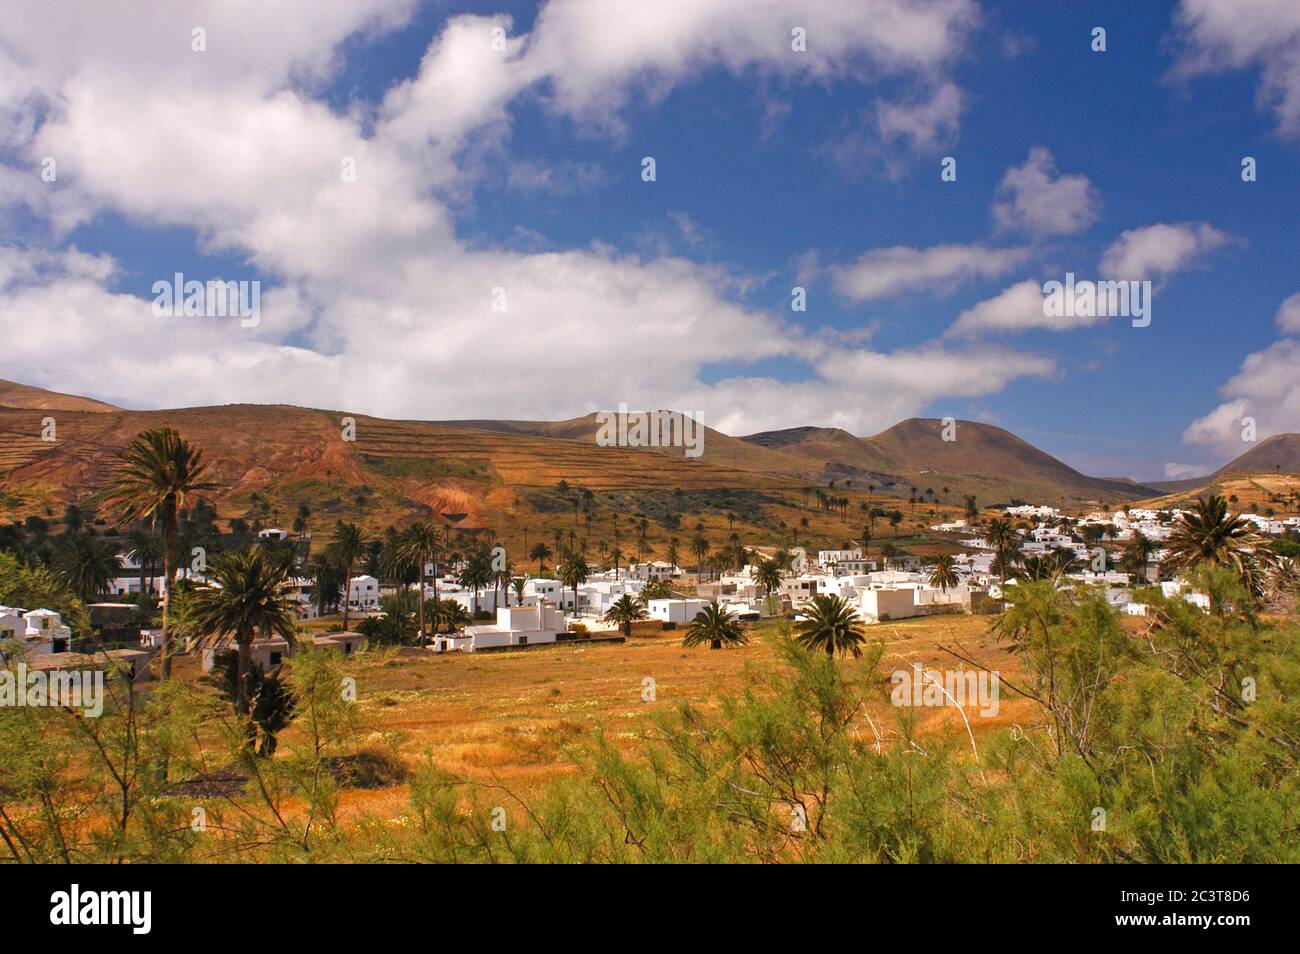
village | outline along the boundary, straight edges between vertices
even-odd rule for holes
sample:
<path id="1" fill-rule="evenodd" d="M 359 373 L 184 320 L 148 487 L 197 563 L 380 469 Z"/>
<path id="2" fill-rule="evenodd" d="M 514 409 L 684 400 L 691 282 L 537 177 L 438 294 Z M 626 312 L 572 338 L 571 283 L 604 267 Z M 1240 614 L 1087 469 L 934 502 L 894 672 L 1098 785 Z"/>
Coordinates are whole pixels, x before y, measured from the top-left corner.
<path id="1" fill-rule="evenodd" d="M 1183 575 L 1162 569 L 1168 554 L 1163 546 L 1186 511 L 1134 508 L 1094 510 L 1071 517 L 1050 506 L 1007 505 L 993 520 L 954 519 L 929 528 L 956 552 L 931 559 L 892 551 L 870 554 L 861 549 L 745 548 L 745 565 L 710 576 L 658 559 L 610 569 L 592 568 L 569 584 L 553 575 L 524 573 L 487 584 L 467 573 L 467 561 L 424 562 L 420 580 L 400 585 L 363 572 L 348 579 L 334 606 L 314 593 L 318 585 L 308 576 L 288 575 L 281 591 L 314 646 L 348 655 L 366 646 L 367 620 L 383 620 L 388 599 L 401 595 L 413 603 L 417 588 L 425 601 L 452 607 L 445 633 L 438 626 L 422 650 L 437 654 L 521 650 L 595 640 L 622 641 L 627 633 L 688 628 L 712 603 L 736 622 L 749 623 L 776 617 L 800 622 L 817 596 L 832 596 L 846 604 L 863 626 L 939 614 L 986 614 L 999 612 L 1006 587 L 1024 579 L 1053 578 L 1058 586 L 1097 586 L 1110 606 L 1128 615 L 1145 616 L 1144 591 L 1179 597 L 1207 611 L 1210 599 Z M 152 625 L 131 631 L 137 605 L 141 593 L 160 601 L 166 597 L 167 580 L 160 567 L 143 566 L 135 553 L 121 550 L 114 556 L 121 573 L 108 581 L 103 600 L 86 604 L 93 628 L 115 645 L 103 658 L 129 665 L 136 678 L 150 679 L 150 662 L 161 647 L 161 630 Z M 49 669 L 85 664 L 93 658 L 73 651 L 73 632 L 54 609 L 0 606 L 0 650 L 8 639 L 24 646 L 25 657 Z M 1262 542 L 1300 537 L 1300 516 L 1241 514 Z M 265 670 L 274 670 L 290 658 L 295 647 L 283 636 L 259 635 L 251 645 L 252 658 Z M 218 653 L 235 648 L 232 639 L 200 636 L 183 648 L 199 653 L 203 671 L 211 671 Z M 257 531 L 259 545 L 287 544 L 292 532 L 270 526 Z M 177 577 L 188 586 L 221 586 L 201 573 L 183 569 Z M 355 628 L 344 630 L 340 613 L 345 607 Z"/>

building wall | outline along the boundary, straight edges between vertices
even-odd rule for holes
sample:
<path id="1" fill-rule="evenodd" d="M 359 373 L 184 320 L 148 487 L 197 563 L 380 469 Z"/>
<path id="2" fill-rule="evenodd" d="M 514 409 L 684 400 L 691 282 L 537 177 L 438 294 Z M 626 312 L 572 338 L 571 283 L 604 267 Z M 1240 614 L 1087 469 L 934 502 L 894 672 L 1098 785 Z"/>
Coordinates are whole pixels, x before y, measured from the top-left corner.
<path id="1" fill-rule="evenodd" d="M 877 589 L 863 591 L 860 598 L 860 614 L 868 621 L 878 621 L 886 619 L 908 618 L 916 615 L 915 597 L 916 591 L 912 589 Z"/>

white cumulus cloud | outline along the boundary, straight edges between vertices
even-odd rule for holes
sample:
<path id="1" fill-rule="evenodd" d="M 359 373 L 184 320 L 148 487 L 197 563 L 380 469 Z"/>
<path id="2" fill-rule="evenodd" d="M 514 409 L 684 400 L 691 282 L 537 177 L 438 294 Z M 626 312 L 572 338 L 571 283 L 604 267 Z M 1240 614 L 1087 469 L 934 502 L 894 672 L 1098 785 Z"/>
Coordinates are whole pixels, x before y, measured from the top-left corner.
<path id="1" fill-rule="evenodd" d="M 1074 174 L 1058 174 L 1055 160 L 1049 149 L 1036 145 L 1030 151 L 1025 164 L 1007 170 L 998 190 L 998 198 L 991 208 L 997 228 L 1001 231 L 1022 231 L 1038 237 L 1079 233 L 1091 225 L 1100 217 L 1102 202 L 1100 194 L 1087 177 Z"/>
<path id="2" fill-rule="evenodd" d="M 1099 267 L 1103 278 L 1138 280 L 1147 279 L 1158 280 L 1198 264 L 1208 254 L 1229 244 L 1232 240 L 1231 236 L 1203 222 L 1173 224 L 1159 223 L 1125 231 L 1104 251 Z"/>
<path id="3" fill-rule="evenodd" d="M 1024 248 L 994 248 L 982 245 L 960 245 L 952 244 L 921 248 L 898 246 L 868 251 L 852 264 L 830 267 L 830 272 L 836 290 L 847 297 L 857 300 L 879 298 L 918 288 L 950 287 L 965 279 L 998 277 L 1025 261 L 1030 251 Z"/>

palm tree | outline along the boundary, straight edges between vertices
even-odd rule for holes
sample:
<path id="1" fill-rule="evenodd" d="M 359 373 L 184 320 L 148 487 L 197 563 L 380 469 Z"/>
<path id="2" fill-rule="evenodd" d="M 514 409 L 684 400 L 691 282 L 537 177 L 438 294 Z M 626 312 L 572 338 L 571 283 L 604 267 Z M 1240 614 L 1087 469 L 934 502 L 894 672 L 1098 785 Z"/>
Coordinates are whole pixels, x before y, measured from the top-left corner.
<path id="1" fill-rule="evenodd" d="M 646 608 L 641 601 L 628 594 L 624 594 L 610 606 L 604 617 L 605 621 L 619 624 L 626 638 L 632 635 L 632 624 L 637 621 L 646 619 L 648 615 Z"/>
<path id="2" fill-rule="evenodd" d="M 885 570 L 888 570 L 891 561 L 899 552 L 897 547 L 892 542 L 886 542 L 881 548 L 882 563 Z"/>
<path id="3" fill-rule="evenodd" d="M 139 435 L 119 454 L 119 468 L 113 479 L 113 487 L 104 503 L 116 513 L 119 526 L 150 520 L 160 529 L 163 543 L 163 564 L 165 587 L 162 602 L 162 678 L 167 679 L 171 673 L 171 638 L 169 628 L 169 605 L 176 560 L 175 546 L 181 513 L 186 510 L 197 493 L 214 489 L 215 485 L 205 480 L 207 466 L 202 459 L 202 452 L 180 436 L 173 428 L 149 430 Z"/>
<path id="4" fill-rule="evenodd" d="M 337 610 L 344 584 L 343 571 L 326 557 L 319 557 L 310 564 L 307 571 L 312 584 L 311 602 L 320 615 L 324 615 L 331 610 Z"/>
<path id="5" fill-rule="evenodd" d="M 427 645 L 427 638 L 424 613 L 425 599 L 424 591 L 425 565 L 435 561 L 439 546 L 437 528 L 432 523 L 416 523 L 407 529 L 401 542 L 400 546 L 405 555 L 418 566 L 417 588 L 419 593 L 418 608 L 419 644 L 422 648 Z M 436 602 L 438 598 L 437 585 L 437 568 L 435 562 L 433 593 L 432 599 Z"/>
<path id="6" fill-rule="evenodd" d="M 1186 572 L 1202 564 L 1214 567 L 1227 567 L 1233 570 L 1246 582 L 1250 578 L 1252 557 L 1247 549 L 1257 541 L 1246 519 L 1230 513 L 1227 502 L 1220 494 L 1207 498 L 1199 499 L 1192 511 L 1181 514 L 1166 542 L 1167 556 L 1163 564 L 1175 572 Z"/>
<path id="7" fill-rule="evenodd" d="M 641 602 L 648 605 L 648 602 L 655 599 L 667 599 L 672 597 L 672 591 L 670 585 L 665 580 L 649 580 L 642 589 L 640 597 Z"/>
<path id="8" fill-rule="evenodd" d="M 350 589 L 355 564 L 365 554 L 367 545 L 361 530 L 356 524 L 337 521 L 334 539 L 326 551 L 330 561 L 343 572 L 343 629 L 348 632 L 350 617 Z"/>
<path id="9" fill-rule="evenodd" d="M 677 537 L 670 537 L 667 549 L 667 557 L 668 561 L 674 570 L 677 569 L 678 563 L 680 557 L 679 546 L 679 542 Z"/>
<path id="10" fill-rule="evenodd" d="M 1133 530 L 1133 538 L 1125 545 L 1121 561 L 1126 570 L 1135 576 L 1144 579 L 1149 561 L 1156 549 L 1155 543 L 1137 530 Z"/>
<path id="11" fill-rule="evenodd" d="M 578 586 L 586 582 L 590 575 L 590 568 L 583 557 L 579 554 L 571 552 L 560 566 L 558 572 L 559 578 L 563 585 L 572 587 L 574 594 L 574 617 L 578 616 Z"/>
<path id="12" fill-rule="evenodd" d="M 693 648 L 707 643 L 713 651 L 725 646 L 741 646 L 749 643 L 749 638 L 738 621 L 723 609 L 716 600 L 706 605 L 694 618 L 688 626 L 686 635 L 683 641 L 683 647 Z"/>
<path id="13" fill-rule="evenodd" d="M 856 658 L 862 655 L 862 646 L 866 638 L 861 619 L 853 606 L 838 595 L 820 594 L 813 597 L 811 605 L 803 609 L 807 619 L 796 624 L 796 641 L 809 650 L 823 649 L 829 656 L 851 654 Z"/>
<path id="14" fill-rule="evenodd" d="M 514 566 L 507 558 L 499 569 L 494 571 L 494 583 L 500 586 L 505 606 L 509 607 L 509 594 L 514 572 Z"/>
<path id="15" fill-rule="evenodd" d="M 54 550 L 52 567 L 57 578 L 85 603 L 94 602 L 99 595 L 107 590 L 120 571 L 120 564 L 116 555 L 116 547 L 107 540 L 77 533 L 66 532 L 59 537 Z"/>
<path id="16" fill-rule="evenodd" d="M 147 572 L 156 566 L 162 555 L 162 544 L 158 537 L 141 526 L 130 531 L 126 536 L 127 552 L 128 557 L 139 565 L 141 594 L 152 590 L 152 574 Z M 146 577 L 150 585 L 146 588 Z"/>
<path id="17" fill-rule="evenodd" d="M 767 599 L 770 601 L 775 591 L 780 587 L 782 580 L 782 565 L 775 559 L 761 558 L 755 567 L 753 577 L 755 583 L 765 589 Z"/>
<path id="18" fill-rule="evenodd" d="M 481 551 L 470 556 L 466 562 L 459 576 L 458 581 L 461 586 L 472 590 L 472 613 L 478 613 L 478 598 L 479 590 L 493 581 L 493 573 L 489 554 Z"/>
<path id="19" fill-rule="evenodd" d="M 193 621 L 205 640 L 215 640 L 229 636 L 235 640 L 238 655 L 236 707 L 240 715 L 248 716 L 250 703 L 251 644 L 257 635 L 282 637 L 292 646 L 295 640 L 295 615 L 284 592 L 290 573 L 290 565 L 267 555 L 259 548 L 216 554 L 209 566 L 210 585 L 195 590 L 193 598 Z"/>
<path id="20" fill-rule="evenodd" d="M 1009 552 L 1014 549 L 1018 541 L 1018 535 L 1010 519 L 1004 516 L 991 521 L 985 535 L 986 539 L 996 552 L 995 562 L 998 566 L 1002 584 L 1005 588 Z"/>
<path id="21" fill-rule="evenodd" d="M 522 607 L 523 604 L 524 594 L 527 582 L 523 576 L 516 577 L 511 581 L 511 585 L 516 594 L 517 604 Z"/>
<path id="22" fill-rule="evenodd" d="M 929 585 L 940 587 L 942 592 L 946 593 L 947 588 L 958 586 L 958 579 L 955 569 L 955 558 L 951 555 L 941 555 L 936 560 L 929 577 Z"/>
<path id="23" fill-rule="evenodd" d="M 308 533 L 311 511 L 309 506 L 304 502 L 299 503 L 292 528 L 299 538 L 299 543 L 302 548 L 302 559 L 304 563 L 310 556 L 310 544 L 308 540 Z"/>
<path id="24" fill-rule="evenodd" d="M 539 542 L 533 546 L 529 556 L 530 559 L 536 559 L 538 562 L 538 573 L 540 577 L 545 573 L 543 561 L 551 556 L 551 550 L 545 543 Z"/>
<path id="25" fill-rule="evenodd" d="M 707 536 L 701 526 L 696 532 L 691 542 L 691 550 L 697 561 L 697 578 L 701 577 L 703 568 L 703 560 L 709 554 L 710 546 Z"/>
<path id="26" fill-rule="evenodd" d="M 447 632 L 452 632 L 470 622 L 470 617 L 463 606 L 455 600 L 440 600 L 435 603 L 431 603 L 429 608 L 433 630 L 435 634 L 445 627 Z"/>
<path id="27" fill-rule="evenodd" d="M 1057 560 L 1051 555 L 1027 556 L 1023 561 L 1023 574 L 1026 579 L 1039 581 L 1054 579 L 1061 570 Z"/>

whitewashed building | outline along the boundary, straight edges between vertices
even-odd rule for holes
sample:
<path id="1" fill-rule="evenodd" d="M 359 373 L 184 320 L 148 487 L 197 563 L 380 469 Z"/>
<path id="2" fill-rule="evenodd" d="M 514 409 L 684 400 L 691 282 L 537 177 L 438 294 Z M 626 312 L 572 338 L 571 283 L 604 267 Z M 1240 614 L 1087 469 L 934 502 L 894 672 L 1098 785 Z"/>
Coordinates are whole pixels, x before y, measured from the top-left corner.
<path id="1" fill-rule="evenodd" d="M 54 652 L 67 652 L 71 647 L 72 629 L 64 624 L 60 613 L 47 609 L 25 610 L 21 608 L 0 606 L 0 640 L 21 640 L 29 654 L 38 655 Z"/>
<path id="2" fill-rule="evenodd" d="M 432 647 L 437 652 L 458 651 L 473 652 L 531 646 L 555 643 L 559 634 L 566 631 L 566 623 L 562 612 L 554 607 L 539 602 L 529 606 L 501 607 L 496 612 L 496 623 L 489 625 L 470 625 L 457 634 L 435 636 Z"/>
<path id="3" fill-rule="evenodd" d="M 870 623 L 906 618 L 917 615 L 916 606 L 916 590 L 912 588 L 884 588 L 863 590 L 859 598 L 859 613 L 865 622 Z"/>
<path id="4" fill-rule="evenodd" d="M 681 599 L 670 598 L 650 600 L 647 605 L 649 617 L 660 621 L 681 624 L 689 623 L 708 605 L 708 601 L 697 599 Z"/>
<path id="5" fill-rule="evenodd" d="M 380 584 L 376 577 L 368 575 L 361 575 L 352 578 L 348 593 L 349 606 L 353 609 L 364 611 L 377 610 L 380 604 Z"/>

